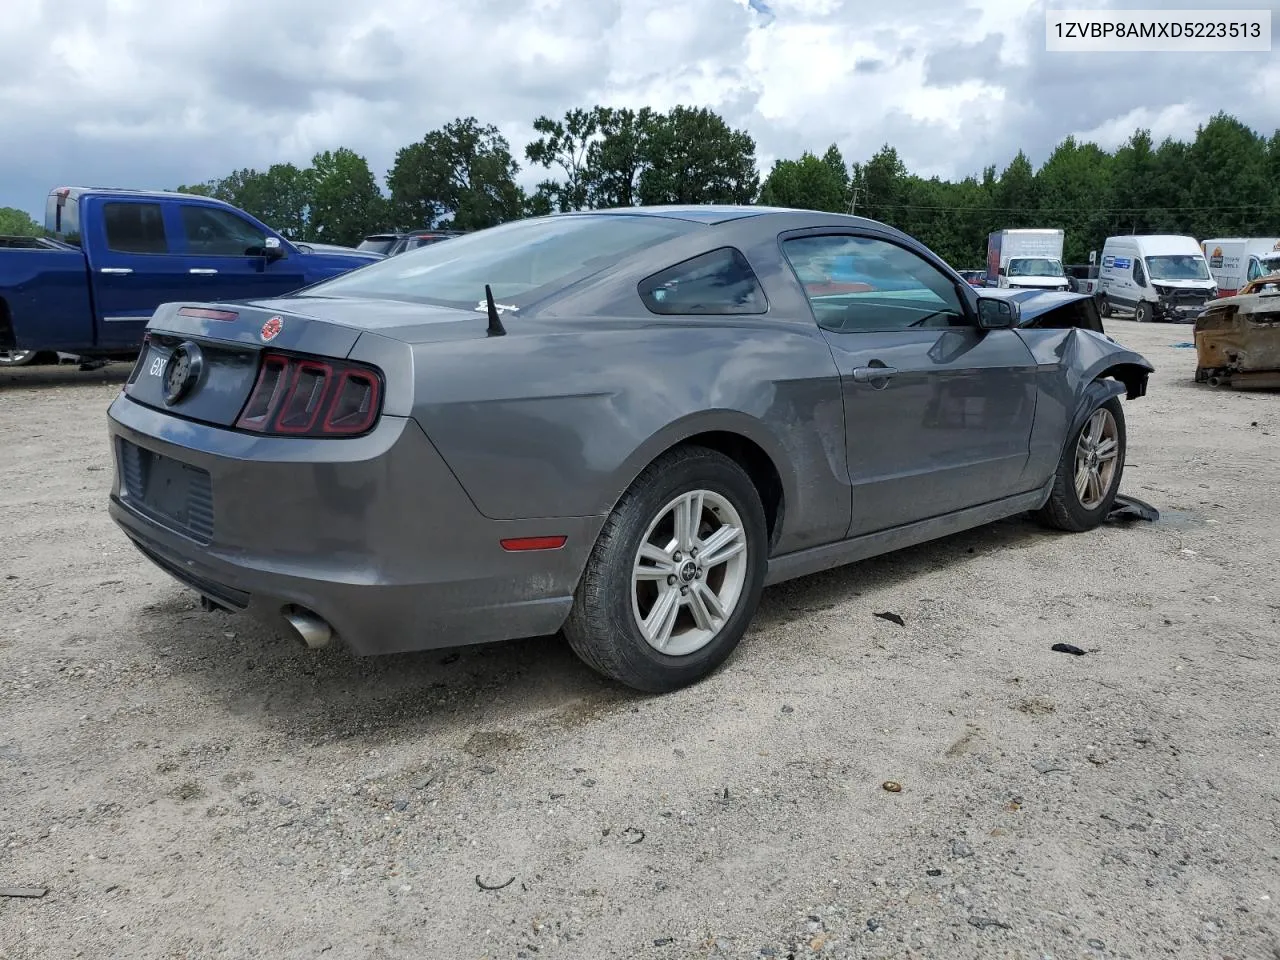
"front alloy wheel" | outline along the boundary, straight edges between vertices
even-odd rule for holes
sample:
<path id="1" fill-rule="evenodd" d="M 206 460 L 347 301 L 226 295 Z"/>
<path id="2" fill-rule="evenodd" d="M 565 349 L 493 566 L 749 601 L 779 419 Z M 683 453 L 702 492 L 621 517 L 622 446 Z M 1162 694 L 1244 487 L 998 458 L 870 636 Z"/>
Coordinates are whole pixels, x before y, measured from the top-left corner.
<path id="1" fill-rule="evenodd" d="M 1076 445 L 1075 466 L 1075 491 L 1081 506 L 1088 511 L 1097 510 L 1110 490 L 1119 460 L 1120 449 L 1116 419 L 1105 405 L 1092 412 L 1080 434 Z"/>
<path id="2" fill-rule="evenodd" d="M 740 515 L 726 498 L 712 491 L 699 489 L 677 497 L 665 506 L 649 526 L 639 548 L 633 568 L 632 613 L 646 641 L 657 651 L 673 656 L 683 656 L 701 649 L 714 638 L 733 612 L 741 596 L 748 575 L 746 537 Z"/>
<path id="3" fill-rule="evenodd" d="M 1127 438 L 1123 411 L 1119 397 L 1113 396 L 1092 409 L 1074 434 L 1064 445 L 1048 499 L 1037 515 L 1043 524 L 1065 531 L 1080 532 L 1096 528 L 1110 511 L 1118 492 L 1125 463 Z"/>

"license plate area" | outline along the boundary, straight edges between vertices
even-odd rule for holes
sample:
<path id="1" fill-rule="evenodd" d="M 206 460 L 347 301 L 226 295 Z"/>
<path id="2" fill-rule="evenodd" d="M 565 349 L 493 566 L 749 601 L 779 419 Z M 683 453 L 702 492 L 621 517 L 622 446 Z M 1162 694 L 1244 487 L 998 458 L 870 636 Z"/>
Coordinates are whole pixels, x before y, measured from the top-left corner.
<path id="1" fill-rule="evenodd" d="M 122 439 L 119 443 L 123 497 L 134 509 L 158 523 L 205 543 L 212 539 L 213 507 L 210 474 L 202 469 L 154 452 Z"/>

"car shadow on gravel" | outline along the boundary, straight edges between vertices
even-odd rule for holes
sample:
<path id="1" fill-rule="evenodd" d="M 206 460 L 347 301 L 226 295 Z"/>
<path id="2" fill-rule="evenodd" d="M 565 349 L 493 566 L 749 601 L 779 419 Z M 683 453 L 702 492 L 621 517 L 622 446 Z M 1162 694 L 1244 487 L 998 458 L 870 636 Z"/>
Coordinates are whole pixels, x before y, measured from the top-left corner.
<path id="1" fill-rule="evenodd" d="M 562 637 L 556 636 L 372 658 L 354 658 L 343 648 L 312 652 L 245 617 L 201 611 L 195 595 L 176 585 L 137 612 L 137 635 L 150 655 L 198 700 L 209 702 L 231 722 L 297 738 L 305 743 L 356 739 L 376 743 L 390 734 L 410 737 L 488 728 L 512 731 L 512 744 L 528 736 L 530 730 L 571 729 L 607 715 L 632 709 L 646 697 L 598 677 L 577 660 Z M 759 634 L 780 623 L 817 613 L 870 589 L 902 584 L 941 568 L 952 568 L 993 551 L 1033 547 L 1052 534 L 1023 519 L 1013 519 L 767 589 L 748 643 L 768 642 Z"/>
<path id="2" fill-rule="evenodd" d="M 777 585 L 765 591 L 753 629 L 757 630 L 813 612 L 818 612 L 866 592 L 889 586 L 902 586 L 921 576 L 943 569 L 953 570 L 988 553 L 1033 548 L 1044 542 L 1068 535 L 1041 527 L 1025 515 L 1011 518 L 928 542 Z"/>
<path id="3" fill-rule="evenodd" d="M 116 362 L 96 370 L 81 371 L 77 364 L 0 368 L 0 391 L 38 388 L 97 387 L 106 384 L 123 384 L 131 373 L 132 363 Z"/>

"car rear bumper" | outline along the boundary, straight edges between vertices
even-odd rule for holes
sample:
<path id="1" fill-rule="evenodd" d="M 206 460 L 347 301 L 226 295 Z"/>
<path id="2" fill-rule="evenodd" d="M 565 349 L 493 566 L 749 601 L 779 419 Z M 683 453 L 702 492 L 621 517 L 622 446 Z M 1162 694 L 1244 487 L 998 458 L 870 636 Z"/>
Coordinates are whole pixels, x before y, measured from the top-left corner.
<path id="1" fill-rule="evenodd" d="M 604 517 L 494 521 L 481 515 L 414 420 L 384 416 L 375 431 L 362 438 L 313 440 L 260 437 L 180 420 L 120 396 L 108 411 L 109 430 L 116 466 L 109 506 L 111 516 L 141 551 L 166 572 L 220 606 L 242 611 L 291 635 L 284 609 L 298 607 L 324 620 L 353 652 L 360 655 L 402 652 L 555 633 L 568 614 L 576 584 Z M 193 475 L 188 498 L 158 502 L 137 465 L 140 457 L 158 478 L 156 454 L 184 466 L 165 465 L 178 483 Z M 566 536 L 565 546 L 555 550 L 512 552 L 501 548 L 504 538 Z"/>

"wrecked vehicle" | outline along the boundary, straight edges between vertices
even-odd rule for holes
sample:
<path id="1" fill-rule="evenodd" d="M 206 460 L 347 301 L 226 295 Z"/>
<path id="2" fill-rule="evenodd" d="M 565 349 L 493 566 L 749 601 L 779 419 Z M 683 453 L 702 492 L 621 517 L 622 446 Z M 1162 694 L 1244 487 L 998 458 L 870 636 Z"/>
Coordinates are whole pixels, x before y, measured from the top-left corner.
<path id="1" fill-rule="evenodd" d="M 889 226 L 852 216 L 760 207 L 687 206 L 580 212 L 516 221 L 419 248 L 281 298 L 162 306 L 148 324 L 145 350 L 107 416 L 116 469 L 108 509 L 140 552 L 214 606 L 258 616 L 314 648 L 340 639 L 356 655 L 404 652 L 558 632 L 598 672 L 642 691 L 671 691 L 716 670 L 746 634 L 764 587 L 1031 511 L 1049 526 L 1080 532 L 1104 522 L 1118 493 L 1128 444 L 1121 398 L 1143 396 L 1152 364 L 1106 337 L 1092 297 L 1067 293 L 974 289 L 925 246 Z"/>
<path id="2" fill-rule="evenodd" d="M 1195 382 L 1226 387 L 1280 389 L 1280 273 L 1253 280 L 1245 286 L 1248 292 L 1210 302 L 1196 321 L 1194 331 L 1197 361 Z"/>

